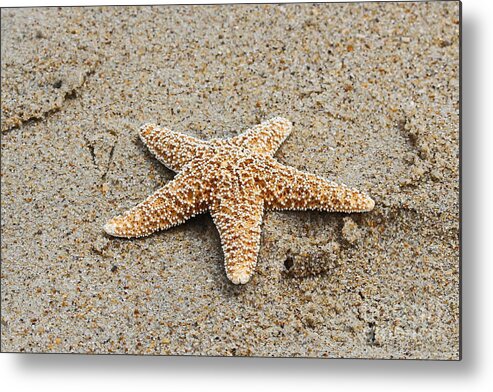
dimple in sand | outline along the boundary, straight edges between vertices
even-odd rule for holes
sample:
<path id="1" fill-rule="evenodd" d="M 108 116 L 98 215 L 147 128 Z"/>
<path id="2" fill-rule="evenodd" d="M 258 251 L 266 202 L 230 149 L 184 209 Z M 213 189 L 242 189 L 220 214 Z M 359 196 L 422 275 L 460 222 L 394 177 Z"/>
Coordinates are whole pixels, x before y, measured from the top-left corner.
<path id="1" fill-rule="evenodd" d="M 292 130 L 292 124 L 284 118 L 277 117 L 260 124 L 233 138 L 204 141 L 151 124 L 144 125 L 140 132 L 141 139 L 161 162 L 170 169 L 178 173 L 175 178 L 141 203 L 121 215 L 110 220 L 103 228 L 109 235 L 120 237 L 141 237 L 182 223 L 195 215 L 209 211 L 220 234 L 227 277 L 235 284 L 246 284 L 254 273 L 259 251 L 262 219 L 265 210 L 316 210 L 351 213 L 372 211 L 375 203 L 369 196 L 362 192 L 282 164 L 272 157 Z"/>

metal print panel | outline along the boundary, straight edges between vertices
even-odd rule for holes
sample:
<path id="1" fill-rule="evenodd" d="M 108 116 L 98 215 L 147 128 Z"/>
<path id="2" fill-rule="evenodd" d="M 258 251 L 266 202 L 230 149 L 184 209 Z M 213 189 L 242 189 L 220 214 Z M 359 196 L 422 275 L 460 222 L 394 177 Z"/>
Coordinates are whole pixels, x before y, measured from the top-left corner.
<path id="1" fill-rule="evenodd" d="M 360 3 L 41 8 L 2 8 L 1 95 L 2 99 L 1 136 L 1 348 L 3 352 L 413 359 L 456 360 L 460 358 L 460 184 L 459 180 L 460 98 L 460 2 Z"/>

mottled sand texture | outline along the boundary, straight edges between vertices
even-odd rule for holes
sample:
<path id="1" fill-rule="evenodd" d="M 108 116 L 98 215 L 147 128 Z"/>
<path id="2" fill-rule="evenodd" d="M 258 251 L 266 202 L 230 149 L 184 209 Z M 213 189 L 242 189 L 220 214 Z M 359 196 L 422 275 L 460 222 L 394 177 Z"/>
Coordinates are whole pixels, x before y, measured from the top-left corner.
<path id="1" fill-rule="evenodd" d="M 429 3 L 400 3 L 9 9 L 2 9 L 1 268 L 2 351 L 103 353 L 459 359 L 459 2 Z M 154 122 L 203 139 L 232 136 L 273 115 L 293 120 L 295 129 L 276 155 L 279 161 L 370 193 L 377 205 L 371 213 L 347 215 L 316 212 L 270 212 L 265 215 L 258 268 L 250 284 L 235 287 L 226 278 L 218 234 L 208 213 L 175 228 L 135 241 L 107 237 L 101 230 L 106 220 L 136 204 L 174 176 L 153 157 L 138 138 L 138 129 L 144 122 Z"/>

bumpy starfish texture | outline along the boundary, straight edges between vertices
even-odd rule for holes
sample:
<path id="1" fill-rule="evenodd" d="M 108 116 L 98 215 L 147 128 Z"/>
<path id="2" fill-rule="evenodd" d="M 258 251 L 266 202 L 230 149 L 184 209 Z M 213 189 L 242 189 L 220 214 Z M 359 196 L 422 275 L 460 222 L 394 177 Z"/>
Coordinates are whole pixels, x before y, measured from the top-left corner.
<path id="1" fill-rule="evenodd" d="M 140 137 L 150 150 L 165 166 L 178 173 L 175 178 L 138 205 L 123 214 L 110 220 L 104 228 L 108 234 L 119 237 L 139 237 L 180 224 L 195 215 L 209 211 L 218 230 L 225 258 L 226 276 L 235 284 L 243 284 L 249 281 L 256 266 L 260 243 L 261 225 L 264 210 L 315 210 L 345 212 L 365 212 L 373 209 L 374 201 L 366 194 L 282 164 L 274 159 L 273 155 L 292 130 L 292 124 L 283 118 L 277 117 L 258 125 L 235 137 L 223 140 L 215 139 L 204 141 L 147 123 L 141 128 Z"/>

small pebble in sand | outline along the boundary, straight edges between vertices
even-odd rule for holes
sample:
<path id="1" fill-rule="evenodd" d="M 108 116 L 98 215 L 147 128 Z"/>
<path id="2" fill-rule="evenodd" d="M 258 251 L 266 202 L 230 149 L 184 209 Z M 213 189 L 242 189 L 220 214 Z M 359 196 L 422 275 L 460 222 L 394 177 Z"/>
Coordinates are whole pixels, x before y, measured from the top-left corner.
<path id="1" fill-rule="evenodd" d="M 343 238 L 351 244 L 353 245 L 357 243 L 361 238 L 362 234 L 360 229 L 359 229 L 357 224 L 351 219 L 351 218 L 347 217 L 342 221 L 344 221 L 344 225 L 342 229 L 342 234 Z"/>

